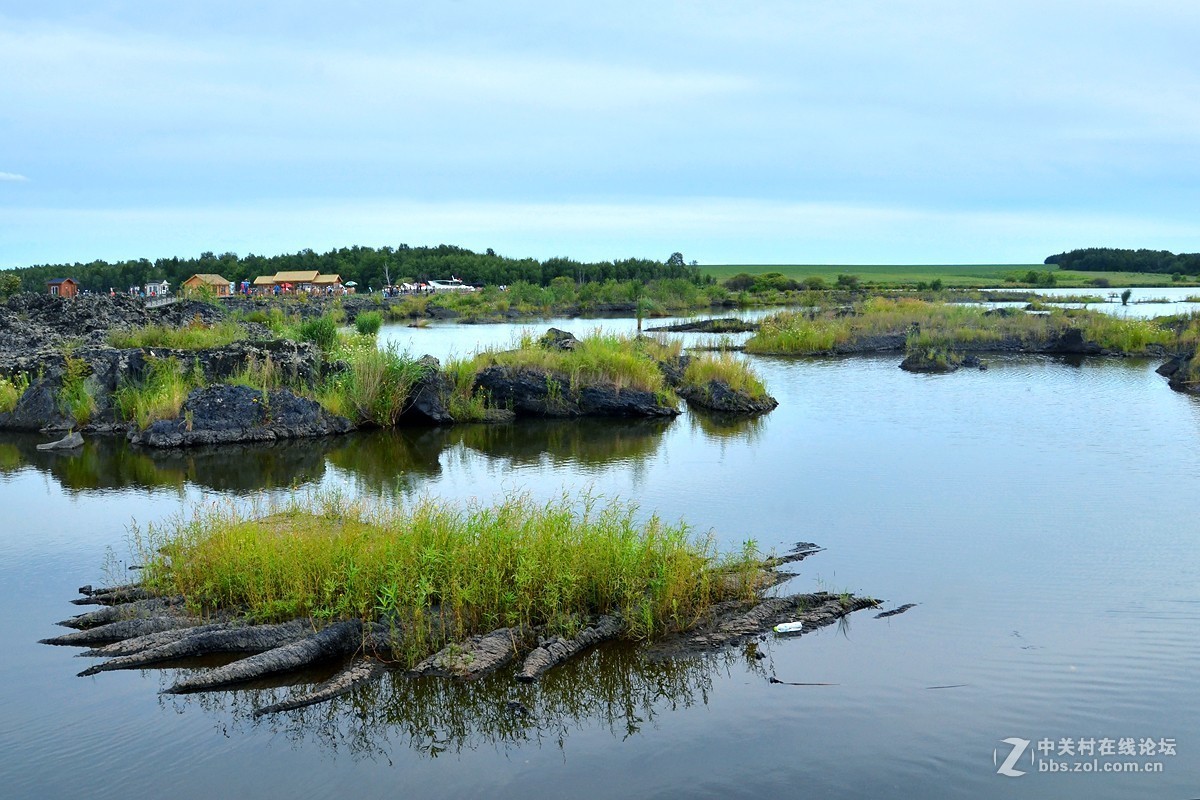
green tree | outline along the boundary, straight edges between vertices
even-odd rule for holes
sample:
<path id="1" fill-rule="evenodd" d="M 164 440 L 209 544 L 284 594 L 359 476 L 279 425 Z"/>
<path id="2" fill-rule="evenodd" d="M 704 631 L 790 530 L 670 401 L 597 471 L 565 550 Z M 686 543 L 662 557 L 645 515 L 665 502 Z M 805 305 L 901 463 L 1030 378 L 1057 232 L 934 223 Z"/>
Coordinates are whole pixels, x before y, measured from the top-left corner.
<path id="1" fill-rule="evenodd" d="M 13 272 L 4 272 L 0 277 L 0 297 L 7 297 L 20 291 L 22 282 L 20 277 Z"/>

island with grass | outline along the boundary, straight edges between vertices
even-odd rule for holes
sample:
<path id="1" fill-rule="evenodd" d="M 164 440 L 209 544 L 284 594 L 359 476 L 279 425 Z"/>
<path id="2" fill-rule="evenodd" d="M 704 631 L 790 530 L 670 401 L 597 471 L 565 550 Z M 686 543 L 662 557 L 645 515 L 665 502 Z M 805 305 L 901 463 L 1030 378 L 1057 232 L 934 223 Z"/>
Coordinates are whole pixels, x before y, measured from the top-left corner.
<path id="1" fill-rule="evenodd" d="M 22 293 L 0 305 L 0 429 L 91 432 L 126 436 L 137 444 L 155 447 L 192 446 L 342 434 L 357 428 L 507 422 L 522 418 L 674 417 L 682 404 L 724 414 L 765 414 L 777 405 L 744 358 L 728 353 L 684 353 L 679 343 L 653 337 L 598 334 L 582 338 L 553 328 L 541 337 L 526 335 L 506 349 L 489 349 L 444 364 L 379 345 L 375 338 L 383 321 L 379 313 L 359 310 L 351 326 L 339 313 L 290 314 L 277 304 L 261 317 L 195 299 L 153 309 L 132 297 L 97 295 L 68 299 Z"/>

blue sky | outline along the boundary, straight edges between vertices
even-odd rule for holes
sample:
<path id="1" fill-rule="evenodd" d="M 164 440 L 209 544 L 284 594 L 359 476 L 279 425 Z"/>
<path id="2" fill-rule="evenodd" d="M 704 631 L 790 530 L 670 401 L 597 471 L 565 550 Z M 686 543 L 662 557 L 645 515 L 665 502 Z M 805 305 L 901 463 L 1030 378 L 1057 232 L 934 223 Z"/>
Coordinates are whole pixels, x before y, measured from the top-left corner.
<path id="1" fill-rule="evenodd" d="M 440 3 L 0 2 L 0 265 L 199 254 L 202 250 L 271 253 L 352 245 L 451 243 L 518 256 L 602 259 L 682 253 L 703 263 L 1029 263 L 1074 246 L 1116 246 L 1200 252 L 1200 3 L 1188 2 L 887 0 L 607 3 L 446 0 Z"/>

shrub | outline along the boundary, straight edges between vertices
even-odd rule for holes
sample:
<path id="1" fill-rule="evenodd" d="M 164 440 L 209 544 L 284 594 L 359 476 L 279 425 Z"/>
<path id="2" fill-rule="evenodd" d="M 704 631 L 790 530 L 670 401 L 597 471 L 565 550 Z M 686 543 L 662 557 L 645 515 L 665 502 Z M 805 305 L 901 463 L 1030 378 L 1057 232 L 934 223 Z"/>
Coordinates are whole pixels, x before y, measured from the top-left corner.
<path id="1" fill-rule="evenodd" d="M 378 311 L 370 311 L 359 313 L 355 319 L 355 329 L 361 335 L 376 335 L 381 327 L 383 319 L 382 313 Z"/>
<path id="2" fill-rule="evenodd" d="M 298 331 L 300 339 L 314 343 L 324 352 L 332 352 L 338 344 L 338 326 L 332 315 L 324 314 L 301 323 Z"/>

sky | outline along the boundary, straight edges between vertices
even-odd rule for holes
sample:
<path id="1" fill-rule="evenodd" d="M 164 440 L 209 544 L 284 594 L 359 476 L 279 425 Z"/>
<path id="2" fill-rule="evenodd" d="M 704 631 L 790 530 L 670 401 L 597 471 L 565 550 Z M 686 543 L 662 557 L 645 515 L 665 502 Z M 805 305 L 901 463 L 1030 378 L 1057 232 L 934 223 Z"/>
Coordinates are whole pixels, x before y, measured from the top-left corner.
<path id="1" fill-rule="evenodd" d="M 1032 263 L 1075 247 L 1108 246 L 1200 252 L 1200 3 L 1108 0 L 840 0 L 764 2 L 553 2 L 446 0 L 439 2 L 73 2 L 0 0 L 0 266 L 197 255 L 203 251 L 269 254 L 355 245 L 456 245 L 518 257 L 665 258 L 676 250 L 702 264 Z"/>

